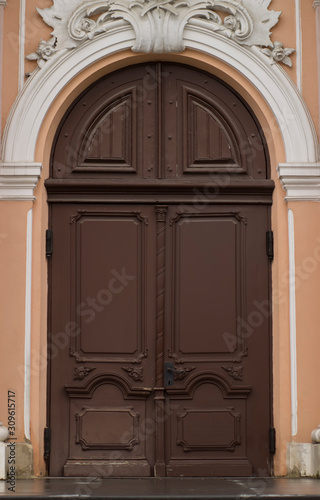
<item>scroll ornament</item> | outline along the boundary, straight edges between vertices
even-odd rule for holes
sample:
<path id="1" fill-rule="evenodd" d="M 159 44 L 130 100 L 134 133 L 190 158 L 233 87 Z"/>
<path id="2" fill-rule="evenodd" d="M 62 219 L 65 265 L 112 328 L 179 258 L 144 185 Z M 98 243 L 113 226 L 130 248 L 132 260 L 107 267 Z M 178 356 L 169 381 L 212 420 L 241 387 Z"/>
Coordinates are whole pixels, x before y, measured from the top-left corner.
<path id="1" fill-rule="evenodd" d="M 135 33 L 135 41 L 132 47 L 133 52 L 154 53 L 180 52 L 184 50 L 183 31 L 188 24 L 203 27 L 212 32 L 230 39 L 242 46 L 257 47 L 274 63 L 282 63 L 292 66 L 290 55 L 295 49 L 285 49 L 279 41 L 273 44 L 270 38 L 271 30 L 278 22 L 281 12 L 268 10 L 271 0 L 90 0 L 52 0 L 53 4 L 50 8 L 37 9 L 45 23 L 53 28 L 52 37 L 49 41 L 41 40 L 38 50 L 26 57 L 30 60 L 37 60 L 39 67 L 44 67 L 45 63 L 62 51 L 75 49 L 83 43 L 111 30 L 117 26 L 130 25 Z"/>
<path id="2" fill-rule="evenodd" d="M 82 367 L 76 367 L 74 370 L 74 380 L 80 380 L 80 381 L 84 380 L 84 378 L 88 376 L 90 372 L 94 371 L 96 368 L 89 367 L 85 366 L 80 366 Z"/>

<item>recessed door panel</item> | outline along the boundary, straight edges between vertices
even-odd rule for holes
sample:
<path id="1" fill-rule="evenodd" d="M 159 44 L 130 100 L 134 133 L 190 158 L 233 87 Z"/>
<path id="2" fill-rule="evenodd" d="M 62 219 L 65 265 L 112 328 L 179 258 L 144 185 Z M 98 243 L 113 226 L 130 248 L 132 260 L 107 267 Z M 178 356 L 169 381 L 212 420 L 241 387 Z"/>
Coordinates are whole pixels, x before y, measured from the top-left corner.
<path id="1" fill-rule="evenodd" d="M 72 221 L 72 241 L 75 258 L 74 267 L 73 300 L 76 305 L 74 314 L 82 334 L 76 339 L 74 355 L 83 360 L 95 360 L 113 357 L 132 359 L 144 351 L 145 324 L 144 309 L 145 296 L 146 230 L 148 220 L 139 213 L 134 214 L 124 210 L 119 212 L 104 210 L 100 212 L 87 210 L 80 213 Z M 121 313 L 125 310 L 126 314 Z"/>
<path id="2" fill-rule="evenodd" d="M 172 220 L 174 244 L 174 323 L 177 347 L 182 354 L 201 354 L 228 353 L 223 337 L 224 332 L 228 331 L 236 336 L 236 317 L 241 314 L 241 292 L 245 294 L 245 288 L 241 282 L 244 272 L 245 218 L 239 214 L 225 213 L 213 213 L 200 211 L 200 213 L 181 214 L 176 221 Z"/>
<path id="3" fill-rule="evenodd" d="M 87 132 L 84 138 L 83 143 L 80 147 L 81 152 L 77 169 L 84 171 L 93 169 L 111 172 L 134 172 L 136 165 L 136 159 L 132 156 L 132 137 L 134 137 L 136 126 L 136 116 L 133 110 L 134 109 L 135 95 L 133 90 L 133 92 L 115 101 L 100 115 L 96 119 Z"/>

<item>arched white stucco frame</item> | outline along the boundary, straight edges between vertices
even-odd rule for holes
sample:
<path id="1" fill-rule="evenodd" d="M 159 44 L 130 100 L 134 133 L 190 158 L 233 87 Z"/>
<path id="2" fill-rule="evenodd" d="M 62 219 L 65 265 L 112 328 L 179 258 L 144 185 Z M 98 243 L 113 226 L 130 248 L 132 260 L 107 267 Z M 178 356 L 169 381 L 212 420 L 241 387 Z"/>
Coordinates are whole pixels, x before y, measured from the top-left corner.
<path id="1" fill-rule="evenodd" d="M 310 114 L 297 88 L 280 65 L 271 65 L 266 57 L 256 48 L 245 48 L 232 41 L 201 26 L 194 19 L 184 30 L 184 43 L 187 48 L 191 48 L 223 61 L 241 74 L 257 89 L 267 102 L 277 122 L 282 135 L 286 157 L 286 163 L 278 166 L 279 175 L 287 192 L 287 199 L 320 199 L 320 174 L 319 151 L 316 131 Z M 44 68 L 36 70 L 24 87 L 17 99 L 9 117 L 3 138 L 2 159 L 0 166 L 0 199 L 33 199 L 33 191 L 41 172 L 41 164 L 35 162 L 35 154 L 38 137 L 44 120 L 49 109 L 61 91 L 81 72 L 103 58 L 132 47 L 136 38 L 133 29 L 122 21 L 115 21 L 113 27 L 104 34 L 82 44 L 76 49 L 60 52 L 45 64 Z"/>

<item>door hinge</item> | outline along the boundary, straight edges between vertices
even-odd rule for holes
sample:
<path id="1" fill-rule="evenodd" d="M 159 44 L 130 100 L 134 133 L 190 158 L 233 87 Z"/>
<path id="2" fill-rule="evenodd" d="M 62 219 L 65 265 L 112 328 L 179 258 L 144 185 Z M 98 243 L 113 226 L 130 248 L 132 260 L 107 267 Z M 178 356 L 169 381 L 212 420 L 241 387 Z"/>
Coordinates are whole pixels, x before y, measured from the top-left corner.
<path id="1" fill-rule="evenodd" d="M 44 458 L 46 461 L 49 457 L 51 449 L 51 429 L 48 427 L 47 426 L 44 430 Z"/>
<path id="2" fill-rule="evenodd" d="M 46 256 L 47 258 L 51 258 L 52 257 L 53 249 L 53 231 L 48 229 L 46 232 Z"/>
<path id="3" fill-rule="evenodd" d="M 269 448 L 270 454 L 272 454 L 274 455 L 276 451 L 276 432 L 275 428 L 270 428 L 269 431 Z"/>
<path id="4" fill-rule="evenodd" d="M 268 257 L 270 261 L 273 261 L 274 257 L 274 238 L 273 231 L 267 231 L 266 236 L 266 252 Z"/>

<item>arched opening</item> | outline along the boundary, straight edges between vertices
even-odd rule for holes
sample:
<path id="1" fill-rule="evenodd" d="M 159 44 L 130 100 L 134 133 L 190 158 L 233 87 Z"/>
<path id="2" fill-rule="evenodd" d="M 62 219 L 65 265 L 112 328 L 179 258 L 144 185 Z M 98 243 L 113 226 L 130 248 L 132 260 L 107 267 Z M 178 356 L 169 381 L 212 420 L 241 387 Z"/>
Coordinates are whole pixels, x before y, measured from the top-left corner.
<path id="1" fill-rule="evenodd" d="M 125 68 L 99 80 L 80 95 L 64 116 L 54 141 L 50 177 L 46 182 L 55 249 L 50 264 L 49 343 L 64 332 L 68 342 L 50 362 L 50 424 L 52 435 L 50 474 L 57 476 L 105 475 L 122 476 L 241 476 L 270 474 L 269 430 L 271 426 L 271 360 L 270 261 L 266 252 L 266 235 L 270 228 L 270 213 L 274 183 L 270 180 L 268 153 L 262 131 L 252 111 L 236 92 L 212 75 L 179 64 L 155 62 Z M 96 388 L 89 392 L 90 380 L 100 380 Z"/>

